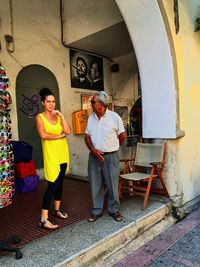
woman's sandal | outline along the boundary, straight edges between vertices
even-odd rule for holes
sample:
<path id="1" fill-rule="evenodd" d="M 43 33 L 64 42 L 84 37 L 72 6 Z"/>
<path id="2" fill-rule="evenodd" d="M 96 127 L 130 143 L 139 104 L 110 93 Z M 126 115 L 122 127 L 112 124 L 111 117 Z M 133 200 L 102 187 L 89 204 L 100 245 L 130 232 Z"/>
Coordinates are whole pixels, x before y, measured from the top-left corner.
<path id="1" fill-rule="evenodd" d="M 55 210 L 57 211 L 53 211 L 52 214 L 53 216 L 59 218 L 63 219 L 67 219 L 68 218 L 68 214 L 65 212 L 60 211 L 62 210 Z"/>
<path id="2" fill-rule="evenodd" d="M 59 226 L 60 225 L 53 224 L 52 225 L 48 219 L 47 217 L 46 219 L 43 220 L 45 221 L 41 221 L 40 219 L 39 223 L 39 227 L 43 228 L 41 229 L 52 230 L 56 230 Z M 48 227 L 49 222 L 50 224 Z"/>

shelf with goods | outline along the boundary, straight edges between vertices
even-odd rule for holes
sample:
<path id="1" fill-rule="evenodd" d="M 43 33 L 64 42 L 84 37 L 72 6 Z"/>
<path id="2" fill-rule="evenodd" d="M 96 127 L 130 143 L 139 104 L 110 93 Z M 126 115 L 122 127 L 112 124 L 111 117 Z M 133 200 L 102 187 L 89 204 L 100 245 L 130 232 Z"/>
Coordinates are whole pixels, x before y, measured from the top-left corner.
<path id="1" fill-rule="evenodd" d="M 6 74 L 5 68 L 0 64 L 0 209 L 8 206 L 12 204 L 12 199 L 15 191 L 14 178 L 14 161 L 12 139 L 11 125 L 10 112 L 10 105 L 12 101 L 11 97 L 8 91 L 9 84 L 9 80 Z M 16 244 L 20 242 L 20 238 L 16 236 L 13 236 L 7 240 L 0 241 L 0 251 L 7 252 L 15 252 L 16 259 L 20 259 L 23 255 L 19 248 L 13 247 L 8 246 L 8 243 L 13 242 Z"/>
<path id="2" fill-rule="evenodd" d="M 12 144 L 11 122 L 10 115 L 10 110 L 9 106 L 12 102 L 11 97 L 7 89 L 9 85 L 9 80 L 6 75 L 5 68 L 0 65 L 0 208 L 10 205 L 12 202 L 12 197 L 14 193 L 14 172 Z"/>

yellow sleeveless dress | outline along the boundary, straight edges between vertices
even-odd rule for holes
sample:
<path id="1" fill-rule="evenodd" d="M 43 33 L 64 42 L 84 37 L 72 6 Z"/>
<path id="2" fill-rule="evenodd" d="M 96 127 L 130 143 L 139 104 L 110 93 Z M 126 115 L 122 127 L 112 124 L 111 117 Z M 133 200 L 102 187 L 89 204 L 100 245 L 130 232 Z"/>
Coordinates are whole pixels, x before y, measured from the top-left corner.
<path id="1" fill-rule="evenodd" d="M 66 138 L 61 138 L 63 139 L 51 140 L 41 140 L 42 144 L 43 157 L 44 167 L 44 173 L 45 179 L 51 182 L 54 182 L 57 178 L 59 174 L 60 170 L 60 164 L 65 163 L 67 163 L 67 172 L 69 169 L 69 155 L 68 144 Z M 60 135 L 63 131 L 62 125 L 61 123 L 61 119 L 58 115 L 58 119 L 57 124 L 51 124 L 41 112 L 39 115 L 42 119 L 45 130 L 47 133 Z"/>

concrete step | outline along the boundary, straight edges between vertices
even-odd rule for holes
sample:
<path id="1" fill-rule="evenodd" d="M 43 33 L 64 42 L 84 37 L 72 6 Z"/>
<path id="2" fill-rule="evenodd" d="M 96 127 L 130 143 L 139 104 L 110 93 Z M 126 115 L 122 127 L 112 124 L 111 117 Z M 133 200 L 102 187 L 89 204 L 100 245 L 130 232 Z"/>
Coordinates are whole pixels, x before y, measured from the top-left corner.
<path id="1" fill-rule="evenodd" d="M 111 266 L 123 258 L 127 255 L 155 237 L 167 229 L 175 223 L 175 220 L 171 214 L 171 202 L 161 203 L 157 202 L 152 204 L 147 210 L 137 213 L 135 209 L 131 212 L 131 204 L 134 205 L 130 200 L 125 208 L 122 204 L 122 210 L 126 221 L 131 217 L 134 218 L 132 222 L 130 222 L 126 225 L 121 227 L 117 230 L 107 235 L 97 242 L 86 248 L 80 251 L 75 255 L 72 256 L 61 263 L 60 263 L 55 266 L 80 267 L 90 266 L 92 267 L 96 266 L 101 267 Z M 133 217 L 131 215 L 135 210 L 135 216 Z M 99 221 L 103 225 L 107 225 Z M 95 232 L 95 224 L 93 229 Z"/>
<path id="2" fill-rule="evenodd" d="M 90 223 L 84 220 L 51 233 L 28 244 L 21 250 L 23 254 L 23 258 L 17 261 L 12 253 L 7 254 L 0 258 L 0 266 L 19 267 L 58 266 L 78 267 L 89 266 L 112 266 L 116 260 L 118 261 L 127 253 L 137 248 L 153 238 L 176 222 L 171 215 L 171 202 L 167 199 L 158 197 L 150 199 L 146 210 L 142 211 L 142 205 L 143 199 L 140 197 L 135 197 L 130 200 L 123 201 L 120 210 L 125 219 L 121 222 L 116 222 L 106 213 L 94 223 Z"/>

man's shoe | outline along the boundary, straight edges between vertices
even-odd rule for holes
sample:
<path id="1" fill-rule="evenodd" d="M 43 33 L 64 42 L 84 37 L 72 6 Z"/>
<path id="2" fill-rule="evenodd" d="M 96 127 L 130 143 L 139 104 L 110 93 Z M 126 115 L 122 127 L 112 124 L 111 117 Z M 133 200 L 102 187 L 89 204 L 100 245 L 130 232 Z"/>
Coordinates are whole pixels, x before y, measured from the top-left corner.
<path id="1" fill-rule="evenodd" d="M 94 215 L 96 214 L 91 214 L 89 218 L 88 217 L 88 222 L 94 222 L 99 218 L 103 215 L 102 214 Z"/>
<path id="2" fill-rule="evenodd" d="M 114 213 L 109 213 L 109 214 L 115 221 L 119 222 L 123 220 L 123 216 L 118 212 Z"/>

